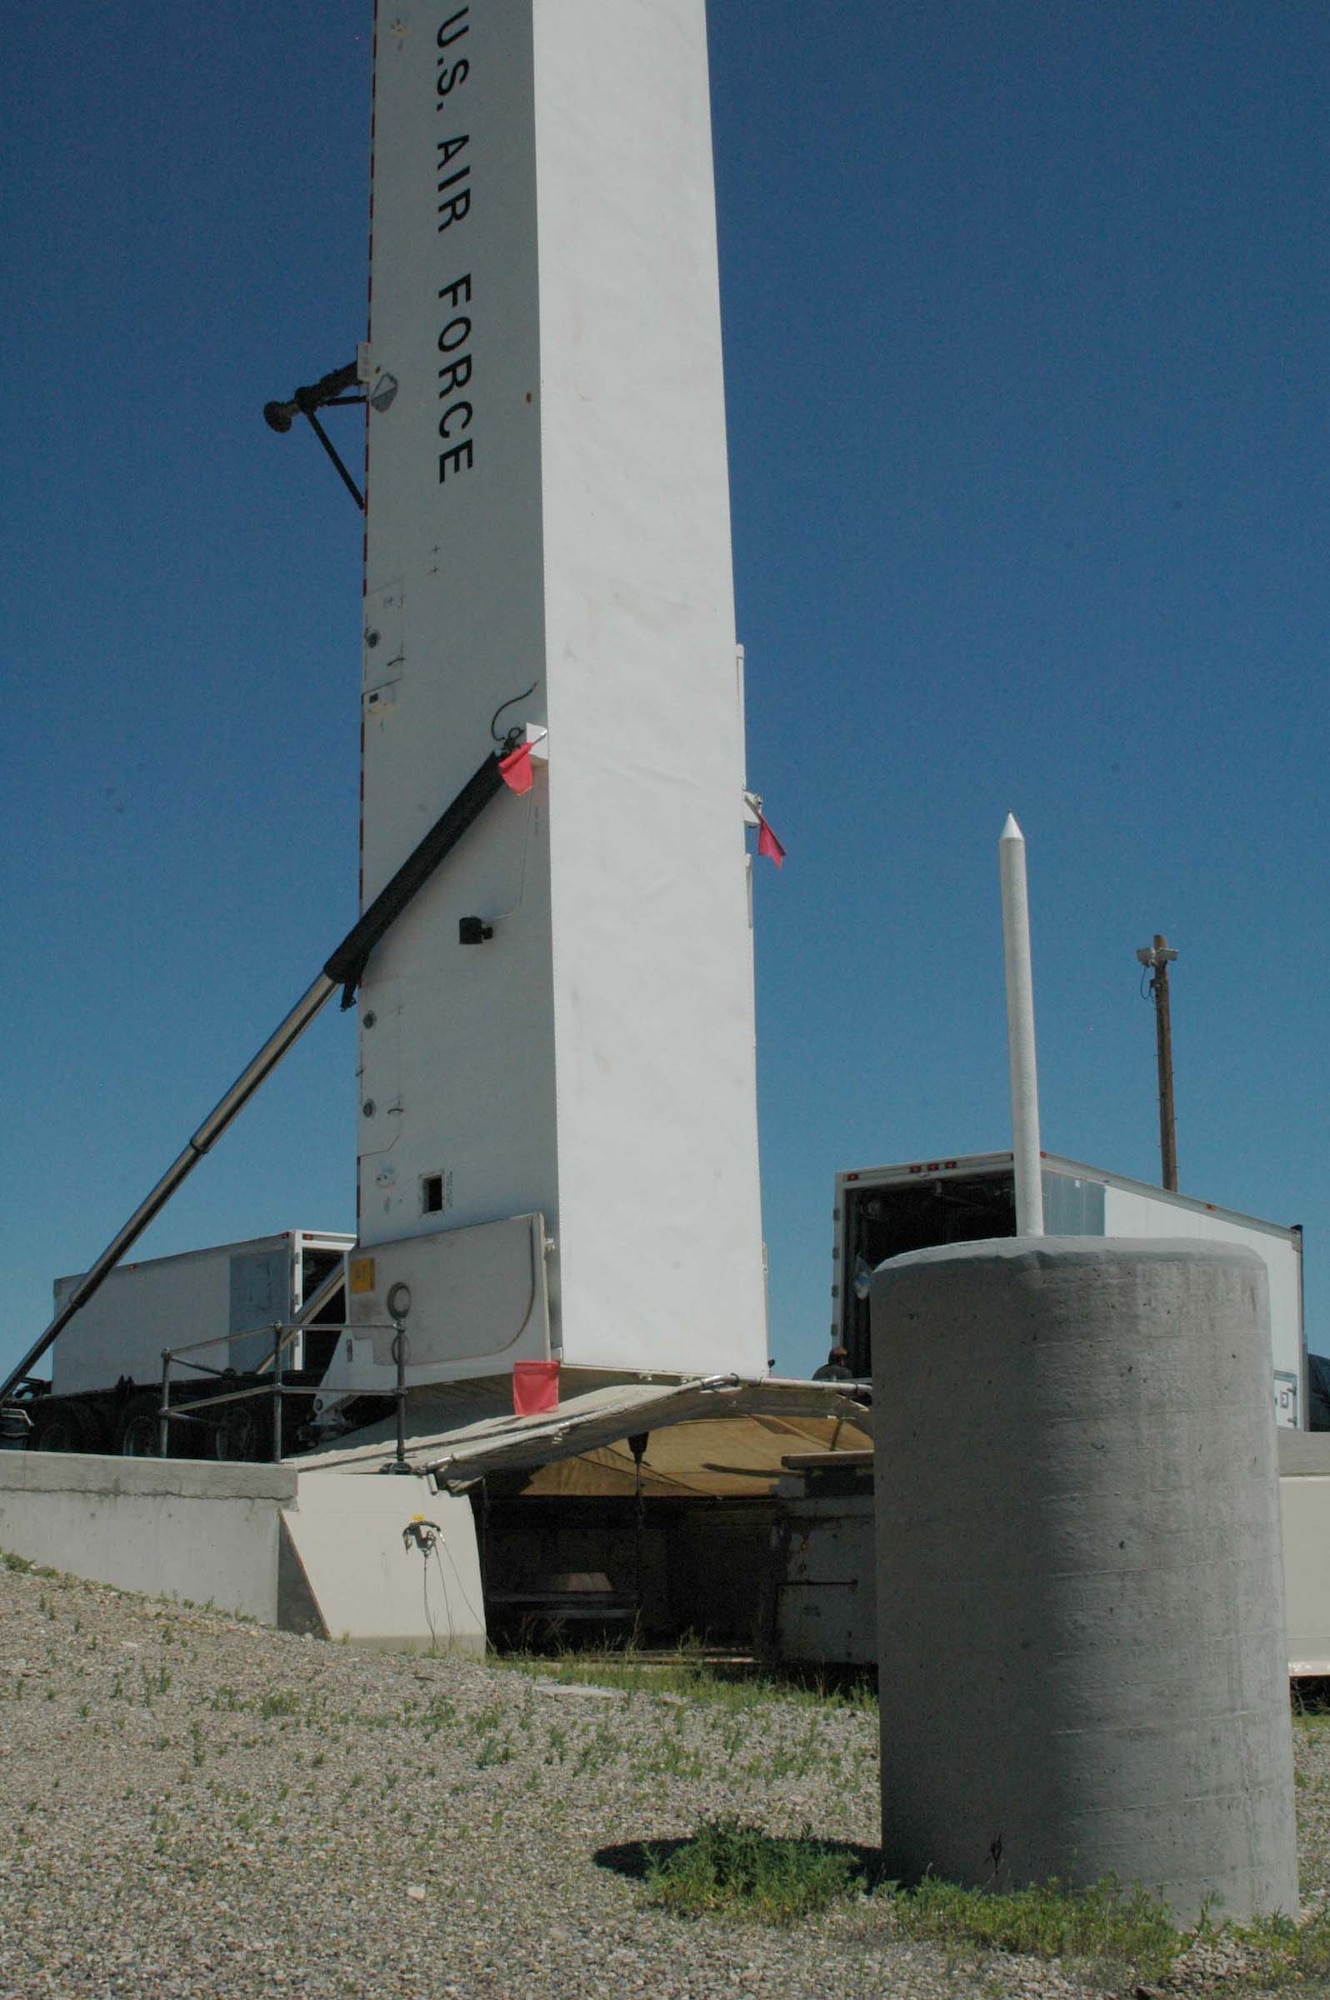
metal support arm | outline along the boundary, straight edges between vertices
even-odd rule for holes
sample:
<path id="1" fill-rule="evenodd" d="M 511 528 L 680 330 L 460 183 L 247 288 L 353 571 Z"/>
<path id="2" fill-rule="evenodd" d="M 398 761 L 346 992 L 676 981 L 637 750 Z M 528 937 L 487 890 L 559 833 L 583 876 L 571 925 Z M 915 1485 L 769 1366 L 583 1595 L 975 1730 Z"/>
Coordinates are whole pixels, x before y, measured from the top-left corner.
<path id="1" fill-rule="evenodd" d="M 305 417 L 359 509 L 363 512 L 365 507 L 364 497 L 316 414 L 317 409 L 364 403 L 365 397 L 346 393 L 357 386 L 359 377 L 358 364 L 353 362 L 341 369 L 330 372 L 314 384 L 297 387 L 289 401 L 270 401 L 264 405 L 264 418 L 270 428 L 280 434 L 288 433 L 297 414 Z"/>
<path id="2" fill-rule="evenodd" d="M 350 1005 L 371 951 L 503 785 L 498 753 L 491 753 L 328 959 L 323 970 L 221 1098 L 170 1167 L 86 1273 L 39 1338 L 0 1386 L 0 1404 L 10 1395 L 164 1207 L 172 1195 L 244 1107 L 340 985 L 344 1007 Z"/>

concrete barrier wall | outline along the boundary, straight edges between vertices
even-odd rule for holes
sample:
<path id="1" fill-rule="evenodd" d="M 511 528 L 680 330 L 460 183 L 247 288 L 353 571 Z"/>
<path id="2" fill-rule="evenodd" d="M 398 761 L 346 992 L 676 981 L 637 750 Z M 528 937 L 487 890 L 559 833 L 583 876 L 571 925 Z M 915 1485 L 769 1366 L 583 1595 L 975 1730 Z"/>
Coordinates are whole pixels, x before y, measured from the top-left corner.
<path id="1" fill-rule="evenodd" d="M 484 1645 L 482 1585 L 470 1508 L 465 1500 L 427 1494 L 421 1481 L 238 1464 L 0 1452 L 0 1548 L 70 1574 L 231 1611 L 286 1629 L 400 1649 L 454 1646 L 480 1654 Z M 1330 1675 L 1330 1437 L 1284 1431 L 1279 1437 L 1290 1673 Z M 810 1575 L 858 1576 L 851 1633 L 816 1632 L 806 1619 L 787 1616 L 776 1650 L 787 1660 L 876 1659 L 873 1499 L 838 1500 L 835 1548 L 804 1550 Z M 430 1560 L 401 1546 L 401 1530 L 416 1511 L 440 1525 L 444 1542 Z M 805 1502 L 789 1510 L 814 1541 L 818 1532 Z"/>
<path id="2" fill-rule="evenodd" d="M 296 1500 L 297 1473 L 284 1467 L 45 1453 L 25 1453 L 0 1456 L 0 1547 L 64 1572 L 138 1591 L 207 1604 L 276 1625 L 279 1511 Z"/>
<path id="3" fill-rule="evenodd" d="M 434 1650 L 483 1655 L 486 1635 L 478 1546 L 470 1503 L 463 1497 L 429 1493 L 422 1479 L 373 1473 L 301 1472 L 296 1504 L 282 1509 L 281 1531 L 317 1610 L 323 1636 L 390 1650 Z M 295 1597 L 285 1572 L 281 1622 L 285 1629 L 305 1629 L 298 1620 Z M 424 1531 L 423 1542 L 403 1537 L 415 1520 Z"/>
<path id="4" fill-rule="evenodd" d="M 248 1616 L 268 1625 L 393 1650 L 453 1650 L 484 1653 L 485 1627 L 477 1546 L 470 1506 L 464 1499 L 429 1495 L 422 1480 L 369 1473 L 302 1472 L 295 1467 L 37 1453 L 0 1453 L 0 1548 L 71 1575 Z M 428 1553 L 403 1536 L 415 1516 L 426 1517 Z"/>

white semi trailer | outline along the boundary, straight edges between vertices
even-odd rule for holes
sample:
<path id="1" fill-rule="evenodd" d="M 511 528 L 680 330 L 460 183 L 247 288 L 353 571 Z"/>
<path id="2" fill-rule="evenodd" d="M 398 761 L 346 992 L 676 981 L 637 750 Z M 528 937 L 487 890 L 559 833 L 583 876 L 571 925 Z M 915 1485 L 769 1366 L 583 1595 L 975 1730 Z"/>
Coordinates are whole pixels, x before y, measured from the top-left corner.
<path id="1" fill-rule="evenodd" d="M 835 1177 L 832 1339 L 847 1350 L 852 1374 L 871 1375 L 868 1276 L 885 1259 L 919 1248 L 1016 1234 L 1013 1157 L 1010 1153 L 992 1153 L 845 1171 Z M 1041 1154 L 1045 1233 L 1108 1237 L 1187 1237 L 1241 1243 L 1262 1255 L 1269 1277 L 1274 1403 L 1279 1426 L 1293 1429 L 1310 1427 L 1303 1312 L 1301 1227 L 1271 1223 L 1060 1156 Z"/>
<path id="2" fill-rule="evenodd" d="M 164 1355 L 173 1352 L 169 1398 L 177 1412 L 171 1442 L 174 1451 L 207 1458 L 263 1457 L 272 1445 L 272 1365 L 279 1349 L 283 1377 L 299 1395 L 286 1434 L 291 1442 L 334 1353 L 344 1316 L 344 1260 L 355 1239 L 336 1233 L 295 1230 L 119 1266 L 52 1346 L 50 1391 L 22 1396 L 13 1438 L 37 1449 L 152 1455 L 159 1450 Z M 79 1273 L 56 1279 L 53 1293 L 57 1314 L 82 1280 Z M 188 1415 L 193 1401 L 220 1396 L 233 1398 Z"/>

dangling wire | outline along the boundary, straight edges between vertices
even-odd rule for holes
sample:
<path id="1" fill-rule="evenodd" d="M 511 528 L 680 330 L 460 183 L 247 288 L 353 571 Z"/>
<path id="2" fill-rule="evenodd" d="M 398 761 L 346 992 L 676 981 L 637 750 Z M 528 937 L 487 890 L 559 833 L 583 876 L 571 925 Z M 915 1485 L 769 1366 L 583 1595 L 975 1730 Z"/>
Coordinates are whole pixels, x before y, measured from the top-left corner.
<path id="1" fill-rule="evenodd" d="M 495 726 L 499 717 L 505 710 L 527 699 L 539 684 L 539 677 L 527 689 L 518 695 L 507 700 L 498 707 L 492 717 L 490 727 L 492 740 L 497 744 L 508 744 L 516 733 L 521 731 L 510 730 L 500 735 Z"/>
<path id="2" fill-rule="evenodd" d="M 525 796 L 526 814 L 524 819 L 519 877 L 515 900 L 509 908 L 494 913 L 487 921 L 496 924 L 516 914 L 524 902 L 527 862 L 533 818 L 535 792 L 528 792 Z"/>
<path id="3" fill-rule="evenodd" d="M 446 1539 L 441 1536 L 439 1544 L 452 1570 L 459 1594 L 478 1631 L 484 1632 L 484 1618 L 480 1611 L 473 1605 L 459 1569 Z M 435 1559 L 438 1564 L 438 1554 L 436 1549 Z M 440 1574 L 442 1580 L 442 1569 L 440 1564 Z M 449 1615 L 451 1622 L 451 1609 Z"/>

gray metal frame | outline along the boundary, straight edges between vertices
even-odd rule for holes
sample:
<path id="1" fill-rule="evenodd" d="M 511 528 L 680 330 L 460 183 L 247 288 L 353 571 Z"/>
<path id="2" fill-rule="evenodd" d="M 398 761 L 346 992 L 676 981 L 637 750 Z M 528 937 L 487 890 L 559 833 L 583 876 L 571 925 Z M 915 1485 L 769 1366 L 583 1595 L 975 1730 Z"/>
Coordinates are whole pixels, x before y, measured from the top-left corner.
<path id="1" fill-rule="evenodd" d="M 183 1358 L 192 1353 L 217 1345 L 214 1337 L 162 1351 L 161 1398 L 159 1409 L 158 1456 L 168 1457 L 171 1422 L 210 1424 L 200 1412 L 267 1396 L 273 1400 L 272 1463 L 280 1462 L 283 1456 L 283 1400 L 295 1396 L 315 1397 L 319 1392 L 318 1384 L 294 1384 L 284 1381 L 283 1357 L 291 1344 L 310 1325 L 307 1312 L 294 1321 L 275 1321 L 271 1324 L 272 1348 L 259 1373 L 271 1371 L 271 1381 L 190 1400 L 188 1405 L 171 1405 L 171 1369 L 177 1363 L 221 1381 L 233 1372 Z M 355 1333 L 390 1332 L 393 1336 L 392 1350 L 397 1374 L 396 1390 L 397 1440 L 392 1470 L 407 1470 L 405 1447 L 405 1375 L 410 1345 L 401 1320 L 356 1326 Z M 353 1330 L 346 1322 L 329 1324 L 324 1330 L 337 1330 L 339 1336 Z"/>

